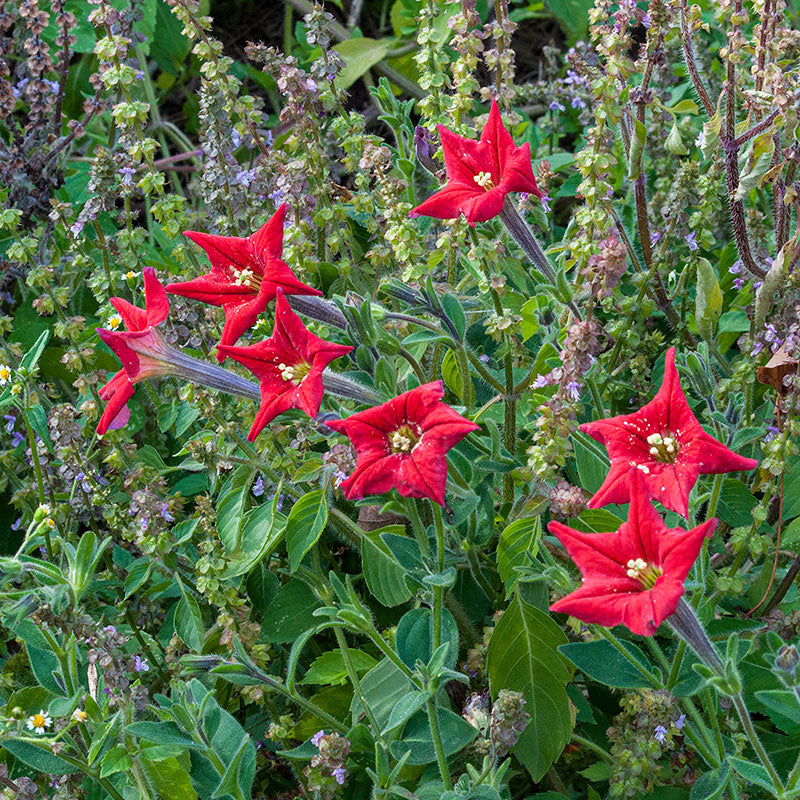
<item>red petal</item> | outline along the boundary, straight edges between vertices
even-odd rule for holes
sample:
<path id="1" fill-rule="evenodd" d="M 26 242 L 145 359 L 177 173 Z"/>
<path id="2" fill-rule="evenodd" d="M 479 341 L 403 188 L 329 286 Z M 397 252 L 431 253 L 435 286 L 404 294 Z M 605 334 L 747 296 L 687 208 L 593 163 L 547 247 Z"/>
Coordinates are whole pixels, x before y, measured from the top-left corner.
<path id="1" fill-rule="evenodd" d="M 489 117 L 480 137 L 480 143 L 486 148 L 486 152 L 492 167 L 493 178 L 497 184 L 499 179 L 504 179 L 507 162 L 513 155 L 517 149 L 510 134 L 503 124 L 497 101 L 492 99 Z"/>
<path id="2" fill-rule="evenodd" d="M 412 210 L 409 215 L 413 217 L 420 216 L 428 216 L 443 219 L 451 219 L 459 217 L 462 212 L 462 208 L 471 200 L 486 193 L 475 184 L 475 189 L 460 183 L 449 183 Z"/>
<path id="3" fill-rule="evenodd" d="M 394 484 L 394 477 L 398 466 L 397 462 L 400 457 L 396 455 L 391 455 L 362 463 L 361 457 L 352 474 L 342 482 L 341 487 L 347 499 L 360 499 L 369 494 L 382 494 L 390 491 Z"/>
<path id="4" fill-rule="evenodd" d="M 247 269 L 259 272 L 258 265 L 254 263 L 248 238 L 224 236 L 192 231 L 184 231 L 185 235 L 205 251 L 214 269 L 230 275 L 232 266 L 238 270 Z"/>
<path id="5" fill-rule="evenodd" d="M 109 428 L 113 429 L 121 427 L 127 423 L 130 413 L 127 407 L 127 403 L 136 391 L 128 379 L 124 370 L 120 370 L 100 390 L 101 399 L 106 400 L 107 404 L 98 422 L 97 433 L 101 436 L 105 434 Z"/>
<path id="6" fill-rule="evenodd" d="M 155 326 L 162 322 L 169 315 L 169 300 L 164 287 L 158 279 L 155 270 L 149 266 L 143 269 L 145 296 L 146 320 L 147 326 Z"/>
<path id="7" fill-rule="evenodd" d="M 249 237 L 252 255 L 262 266 L 266 266 L 270 261 L 281 259 L 283 251 L 283 237 L 284 223 L 288 205 L 284 202 L 266 223 L 257 231 Z"/>
<path id="8" fill-rule="evenodd" d="M 494 171 L 490 155 L 481 142 L 457 135 L 442 125 L 438 125 L 442 145 L 446 172 L 449 181 L 475 187 L 483 191 L 474 181 L 475 176 L 481 172 L 489 172 L 494 183 L 500 180 L 500 171 Z"/>
<path id="9" fill-rule="evenodd" d="M 166 287 L 166 291 L 172 294 L 185 297 L 216 306 L 220 306 L 226 303 L 241 303 L 250 301 L 257 293 L 249 287 L 235 284 L 231 278 L 224 272 L 211 272 L 188 281 L 169 283 Z"/>
<path id="10" fill-rule="evenodd" d="M 501 186 L 504 192 L 526 192 L 538 197 L 542 196 L 533 174 L 529 142 L 520 147 L 508 158 L 502 175 Z"/>
<path id="11" fill-rule="evenodd" d="M 126 329 L 129 331 L 140 331 L 147 327 L 147 314 L 146 310 L 133 305 L 122 298 L 113 296 L 110 300 L 111 305 L 116 309 L 122 318 Z"/>
<path id="12" fill-rule="evenodd" d="M 462 210 L 469 224 L 473 226 L 477 223 L 489 220 L 497 216 L 501 211 L 505 200 L 506 192 L 502 187 L 496 187 L 488 191 L 484 191 L 479 195 L 472 198 L 463 204 Z"/>

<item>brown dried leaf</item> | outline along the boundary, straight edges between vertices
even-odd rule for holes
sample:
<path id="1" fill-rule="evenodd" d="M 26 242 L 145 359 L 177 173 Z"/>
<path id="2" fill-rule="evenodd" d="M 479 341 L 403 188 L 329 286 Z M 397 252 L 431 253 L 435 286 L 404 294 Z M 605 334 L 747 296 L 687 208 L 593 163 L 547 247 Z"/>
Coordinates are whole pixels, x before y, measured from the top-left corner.
<path id="1" fill-rule="evenodd" d="M 784 345 L 775 353 L 766 365 L 758 368 L 757 375 L 757 380 L 763 384 L 771 386 L 777 392 L 782 395 L 786 394 L 788 390 L 783 383 L 785 376 L 797 373 L 798 361 L 792 357 Z"/>

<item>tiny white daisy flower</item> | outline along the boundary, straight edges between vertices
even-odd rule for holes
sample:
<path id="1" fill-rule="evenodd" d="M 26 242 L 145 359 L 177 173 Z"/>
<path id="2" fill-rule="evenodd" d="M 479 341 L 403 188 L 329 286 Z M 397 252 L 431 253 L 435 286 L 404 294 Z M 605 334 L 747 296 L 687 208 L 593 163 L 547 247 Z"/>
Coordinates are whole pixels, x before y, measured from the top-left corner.
<path id="1" fill-rule="evenodd" d="M 0 385 L 5 385 L 10 379 L 12 374 L 11 370 L 8 365 L 2 363 L 0 366 Z"/>
<path id="2" fill-rule="evenodd" d="M 44 710 L 40 710 L 40 712 L 29 717 L 26 724 L 28 730 L 32 730 L 37 734 L 44 734 L 47 728 L 51 727 L 53 723 L 52 718 L 48 716 Z"/>

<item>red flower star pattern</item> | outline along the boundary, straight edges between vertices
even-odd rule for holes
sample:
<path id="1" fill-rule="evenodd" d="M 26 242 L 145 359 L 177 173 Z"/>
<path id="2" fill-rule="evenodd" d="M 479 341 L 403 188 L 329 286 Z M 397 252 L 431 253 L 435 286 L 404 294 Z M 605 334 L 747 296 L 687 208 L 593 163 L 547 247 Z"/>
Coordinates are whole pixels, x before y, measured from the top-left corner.
<path id="1" fill-rule="evenodd" d="M 512 137 L 503 124 L 497 103 L 493 99 L 489 117 L 478 141 L 459 136 L 442 125 L 438 126 L 442 145 L 448 182 L 444 187 L 410 212 L 411 217 L 423 215 L 444 219 L 456 218 L 463 213 L 470 225 L 493 218 L 500 213 L 507 194 L 514 191 L 525 192 L 541 197 L 532 171 L 530 145 L 515 146 Z"/>
<path id="2" fill-rule="evenodd" d="M 551 610 L 569 614 L 588 623 L 597 623 L 608 627 L 623 624 L 634 633 L 645 636 L 653 635 L 662 621 L 674 612 L 685 590 L 684 582 L 702 547 L 703 540 L 712 536 L 718 521 L 715 517 L 689 531 L 678 528 L 668 529 L 649 501 L 641 472 L 631 468 L 631 494 L 628 520 L 615 532 L 599 533 L 582 533 L 556 521 L 549 523 L 549 529 L 560 541 L 579 568 L 583 577 L 581 587 L 550 606 Z"/>
<path id="3" fill-rule="evenodd" d="M 632 466 L 641 472 L 647 492 L 665 507 L 686 517 L 688 513 L 688 497 L 700 474 L 713 474 L 754 469 L 759 462 L 738 455 L 706 433 L 692 412 L 683 393 L 675 363 L 675 350 L 671 347 L 666 354 L 664 379 L 657 395 L 637 412 L 580 425 L 582 431 L 606 446 L 610 460 L 610 470 L 602 485 L 591 499 L 588 506 L 595 508 L 611 503 L 627 503 L 630 497 L 629 472 Z"/>
<path id="4" fill-rule="evenodd" d="M 242 347 L 219 345 L 218 349 L 223 356 L 228 355 L 246 367 L 259 379 L 262 402 L 248 435 L 248 441 L 253 441 L 264 427 L 278 415 L 292 408 L 299 408 L 313 418 L 319 411 L 324 391 L 322 375 L 325 368 L 330 362 L 350 352 L 353 347 L 328 342 L 312 334 L 290 307 L 282 291 L 278 288 L 274 329 L 271 337 L 254 345 Z"/>
<path id="5" fill-rule="evenodd" d="M 286 263 L 282 260 L 283 244 L 283 226 L 288 205 L 284 203 L 259 230 L 247 238 L 222 236 L 186 230 L 185 235 L 205 250 L 212 266 L 210 273 L 188 281 L 168 284 L 166 288 L 168 292 L 217 306 L 222 306 L 226 314 L 220 345 L 233 345 L 245 331 L 249 329 L 281 288 L 285 294 L 322 295 L 320 291 L 299 281 Z M 217 357 L 221 363 L 226 355 L 218 350 Z"/>
<path id="6" fill-rule="evenodd" d="M 444 506 L 447 471 L 446 453 L 466 435 L 480 426 L 462 416 L 441 401 L 444 394 L 442 380 L 422 385 L 383 404 L 352 415 L 348 419 L 326 422 L 328 426 L 348 436 L 356 450 L 357 462 L 354 471 L 341 485 L 347 499 L 361 499 L 367 494 L 382 494 L 394 488 L 404 497 L 426 497 Z"/>
<path id="7" fill-rule="evenodd" d="M 136 351 L 141 348 L 163 350 L 162 337 L 153 329 L 166 318 L 169 312 L 169 302 L 165 289 L 159 281 L 153 268 L 148 267 L 143 270 L 145 294 L 145 309 L 140 308 L 119 297 L 111 298 L 110 302 L 122 318 L 126 331 L 115 331 L 99 328 L 97 332 L 105 343 L 115 352 L 124 366 L 99 391 L 100 396 L 107 404 L 97 426 L 98 435 L 104 435 L 108 429 L 122 428 L 128 421 L 130 414 L 127 403 L 134 394 L 134 383 L 156 374 L 164 374 L 166 365 Z"/>

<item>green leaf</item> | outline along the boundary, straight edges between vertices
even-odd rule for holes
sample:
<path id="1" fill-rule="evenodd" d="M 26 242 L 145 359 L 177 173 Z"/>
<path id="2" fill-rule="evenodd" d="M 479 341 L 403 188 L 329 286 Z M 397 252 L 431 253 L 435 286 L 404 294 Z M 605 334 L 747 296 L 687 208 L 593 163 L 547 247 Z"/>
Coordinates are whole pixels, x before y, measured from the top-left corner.
<path id="1" fill-rule="evenodd" d="M 578 471 L 582 487 L 590 493 L 594 493 L 599 489 L 608 473 L 610 463 L 600 444 L 583 433 L 575 432 L 572 437 Z"/>
<path id="2" fill-rule="evenodd" d="M 287 518 L 276 510 L 280 493 L 276 492 L 272 502 L 263 503 L 247 512 L 242 523 L 239 548 L 232 556 L 222 577 L 228 579 L 249 573 L 252 569 L 275 550 L 283 538 L 287 523 Z"/>
<path id="3" fill-rule="evenodd" d="M 800 726 L 800 704 L 796 696 L 793 691 L 781 689 L 775 689 L 773 690 L 763 690 L 755 692 L 756 698 L 768 708 L 773 710 L 788 718 Z"/>
<path id="4" fill-rule="evenodd" d="M 197 792 L 193 789 L 189 773 L 182 767 L 177 758 L 172 757 L 156 761 L 147 758 L 147 750 L 143 750 L 140 762 L 143 770 L 161 798 L 169 800 L 197 800 Z"/>
<path id="5" fill-rule="evenodd" d="M 517 591 L 492 634 L 487 651 L 487 669 L 492 697 L 496 698 L 502 688 L 523 692 L 530 720 L 513 751 L 518 760 L 526 767 L 534 781 L 539 781 L 569 741 L 572 729 L 572 720 L 566 686 L 570 678 L 570 671 L 566 661 L 556 648 L 567 642 L 564 633 L 549 616 L 524 602 Z"/>
<path id="6" fill-rule="evenodd" d="M 565 656 L 584 674 L 600 683 L 617 688 L 644 688 L 652 685 L 612 644 L 605 640 L 562 644 L 558 649 Z M 652 673 L 653 669 L 650 665 L 644 653 L 634 644 L 624 640 L 620 643 L 644 669 Z"/>
<path id="7" fill-rule="evenodd" d="M 730 770 L 727 758 L 717 769 L 703 774 L 692 786 L 690 793 L 690 800 L 715 800 L 721 796 L 727 784 Z"/>
<path id="8" fill-rule="evenodd" d="M 721 520 L 734 527 L 750 525 L 752 521 L 751 511 L 758 502 L 744 483 L 736 479 L 726 478 L 722 484 L 716 514 Z"/>
<path id="9" fill-rule="evenodd" d="M 500 577 L 505 586 L 506 597 L 510 596 L 519 581 L 519 573 L 516 569 L 530 566 L 537 553 L 542 531 L 541 518 L 537 517 L 524 517 L 516 520 L 506 527 L 501 534 L 497 546 L 497 565 Z"/>
<path id="10" fill-rule="evenodd" d="M 175 631 L 183 643 L 193 651 L 198 652 L 202 651 L 203 639 L 205 634 L 200 608 L 195 598 L 184 590 L 181 585 L 182 597 L 177 605 L 174 617 Z"/>
<path id="11" fill-rule="evenodd" d="M 400 740 L 391 742 L 390 748 L 393 755 L 399 760 L 407 751 L 411 751 L 406 763 L 413 765 L 431 764 L 437 759 L 430 731 L 430 725 L 427 713 L 419 711 L 407 723 Z M 446 757 L 461 751 L 477 736 L 478 730 L 459 715 L 445 708 L 437 707 L 437 714 L 443 747 Z"/>
<path id="12" fill-rule="evenodd" d="M 372 532 L 364 532 L 361 539 L 362 549 L 361 555 L 364 578 L 371 593 L 382 605 L 389 607 L 400 605 L 410 599 L 411 593 L 405 581 L 406 570 L 394 557 L 380 535 L 383 532 L 394 533 L 401 536 L 404 529 L 401 525 L 383 527 Z"/>
<path id="13" fill-rule="evenodd" d="M 453 350 L 449 348 L 441 364 L 441 373 L 445 384 L 456 396 L 461 397 L 463 391 L 462 386 L 460 369 L 458 361 Z"/>
<path id="14" fill-rule="evenodd" d="M 106 753 L 101 761 L 101 767 L 100 776 L 103 778 L 118 772 L 130 770 L 132 766 L 132 762 L 128 756 L 125 747 L 117 744 Z"/>
<path id="15" fill-rule="evenodd" d="M 2 747 L 20 761 L 39 772 L 56 775 L 71 774 L 78 771 L 78 767 L 74 766 L 67 761 L 52 753 L 49 744 L 45 744 L 41 747 L 25 741 L 7 739 L 2 742 Z"/>
<path id="16" fill-rule="evenodd" d="M 392 710 L 383 733 L 387 733 L 405 722 L 414 714 L 424 706 L 429 696 L 427 692 L 419 691 L 413 691 L 401 697 Z"/>
<path id="17" fill-rule="evenodd" d="M 546 0 L 546 5 L 558 20 L 562 27 L 569 35 L 571 39 L 584 39 L 588 29 L 589 12 L 593 5 L 592 0 Z"/>
<path id="18" fill-rule="evenodd" d="M 697 276 L 695 318 L 698 331 L 705 341 L 712 341 L 715 327 L 721 315 L 723 298 L 718 279 L 710 262 L 704 258 L 699 258 L 697 262 Z"/>
<path id="19" fill-rule="evenodd" d="M 125 728 L 126 732 L 150 742 L 162 745 L 175 745 L 185 747 L 195 747 L 199 746 L 192 738 L 182 732 L 174 723 L 166 722 L 141 721 L 128 724 Z"/>
<path id="20" fill-rule="evenodd" d="M 362 678 L 361 683 L 364 696 L 379 726 L 384 730 L 395 706 L 411 692 L 411 683 L 405 674 L 388 658 L 384 658 Z M 351 713 L 354 721 L 363 713 L 359 697 L 355 695 L 352 700 L 351 707 Z"/>
<path id="21" fill-rule="evenodd" d="M 578 518 L 569 520 L 569 525 L 577 530 L 584 532 L 609 532 L 618 530 L 625 521 L 620 518 L 606 509 L 587 509 L 581 513 Z"/>
<path id="22" fill-rule="evenodd" d="M 666 150 L 671 153 L 678 155 L 688 154 L 688 150 L 684 144 L 676 121 L 674 121 L 664 145 Z"/>
<path id="23" fill-rule="evenodd" d="M 300 683 L 305 684 L 311 684 L 330 685 L 343 684 L 349 679 L 342 653 L 338 648 L 322 653 L 311 665 Z M 349 652 L 356 673 L 363 673 L 373 668 L 378 663 L 372 656 L 360 650 L 352 649 Z"/>
<path id="24" fill-rule="evenodd" d="M 762 765 L 753 763 L 737 757 L 729 756 L 728 761 L 735 771 L 749 783 L 757 785 L 769 791 L 773 794 L 777 794 L 775 785 L 766 769 Z"/>
<path id="25" fill-rule="evenodd" d="M 388 48 L 385 42 L 369 38 L 358 38 L 354 37 L 335 44 L 334 48 L 345 61 L 345 65 L 336 77 L 334 83 L 337 89 L 346 89 L 386 56 Z"/>
<path id="26" fill-rule="evenodd" d="M 406 613 L 401 619 L 397 626 L 395 637 L 396 650 L 401 660 L 412 670 L 418 659 L 427 665 L 433 654 L 433 614 L 430 608 L 416 608 Z M 452 614 L 444 608 L 442 622 L 442 644 L 449 644 L 448 653 L 444 666 L 451 669 L 455 666 L 458 656 L 458 628 Z"/>
<path id="27" fill-rule="evenodd" d="M 124 583 L 125 593 L 124 599 L 126 600 L 149 580 L 153 564 L 152 558 L 144 557 L 134 562 L 129 571 Z"/>
<path id="28" fill-rule="evenodd" d="M 50 329 L 45 329 L 26 353 L 20 361 L 20 368 L 31 370 L 38 362 L 49 340 L 51 333 Z"/>
<path id="29" fill-rule="evenodd" d="M 319 621 L 313 615 L 313 611 L 321 605 L 309 587 L 300 580 L 289 580 L 279 591 L 263 612 L 262 632 L 268 642 L 283 643 L 292 641 L 305 631 L 317 625 Z"/>
<path id="30" fill-rule="evenodd" d="M 238 550 L 240 543 L 240 530 L 245 509 L 245 504 L 248 500 L 249 488 L 248 473 L 239 473 L 245 477 L 245 485 L 238 485 L 226 494 L 219 503 L 217 509 L 217 533 L 227 552 L 232 554 Z"/>
<path id="31" fill-rule="evenodd" d="M 328 506 L 323 490 L 314 490 L 306 494 L 295 503 L 289 514 L 285 534 L 291 572 L 295 571 L 305 555 L 318 540 L 327 522 L 328 514 Z"/>
<path id="32" fill-rule="evenodd" d="M 689 99 L 684 99 L 675 105 L 670 107 L 667 107 L 666 110 L 673 115 L 678 114 L 698 114 L 699 109 L 696 103 Z"/>

